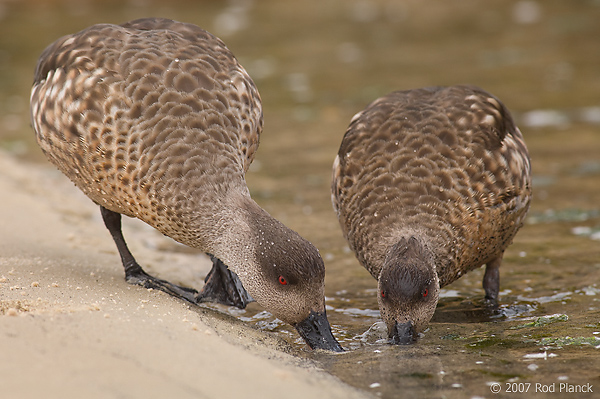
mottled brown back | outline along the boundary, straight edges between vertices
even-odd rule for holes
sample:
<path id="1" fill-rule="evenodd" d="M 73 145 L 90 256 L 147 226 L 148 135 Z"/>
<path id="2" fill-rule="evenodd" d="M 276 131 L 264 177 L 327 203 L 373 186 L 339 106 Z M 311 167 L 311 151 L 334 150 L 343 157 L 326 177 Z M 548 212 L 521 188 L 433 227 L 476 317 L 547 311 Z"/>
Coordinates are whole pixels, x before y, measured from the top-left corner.
<path id="1" fill-rule="evenodd" d="M 414 235 L 423 238 L 434 252 L 441 287 L 448 284 L 463 274 L 501 255 L 522 224 L 531 199 L 530 162 L 523 138 L 504 105 L 492 95 L 476 87 L 455 86 L 446 88 L 436 87 L 392 93 L 375 101 L 354 117 L 343 139 L 333 170 L 332 197 L 344 235 L 361 263 L 377 278 L 387 249 L 402 237 Z"/>
<path id="2" fill-rule="evenodd" d="M 196 26 L 163 19 L 143 19 L 120 25 L 96 25 L 78 33 L 61 38 L 44 50 L 37 67 L 31 98 L 33 123 L 39 144 L 48 158 L 95 202 L 113 211 L 140 218 L 165 234 L 190 245 L 202 246 L 200 231 L 211 221 L 203 218 L 231 189 L 247 191 L 244 175 L 254 157 L 262 127 L 262 111 L 259 95 L 253 82 L 221 40 Z"/>

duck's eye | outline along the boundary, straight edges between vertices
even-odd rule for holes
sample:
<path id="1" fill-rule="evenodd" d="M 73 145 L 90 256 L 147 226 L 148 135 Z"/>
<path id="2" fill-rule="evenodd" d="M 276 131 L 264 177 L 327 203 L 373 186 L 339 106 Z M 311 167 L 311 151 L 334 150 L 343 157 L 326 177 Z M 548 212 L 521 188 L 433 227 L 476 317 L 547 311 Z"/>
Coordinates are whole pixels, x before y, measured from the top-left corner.
<path id="1" fill-rule="evenodd" d="M 380 294 L 381 296 L 381 298 L 385 298 L 386 296 L 386 294 L 384 290 L 381 290 Z"/>
<path id="2" fill-rule="evenodd" d="M 281 276 L 279 276 L 278 280 L 281 285 L 287 285 L 288 283 L 287 279 L 285 277 Z"/>
<path id="3" fill-rule="evenodd" d="M 422 293 L 422 297 L 425 298 L 428 296 L 428 290 L 426 287 Z"/>

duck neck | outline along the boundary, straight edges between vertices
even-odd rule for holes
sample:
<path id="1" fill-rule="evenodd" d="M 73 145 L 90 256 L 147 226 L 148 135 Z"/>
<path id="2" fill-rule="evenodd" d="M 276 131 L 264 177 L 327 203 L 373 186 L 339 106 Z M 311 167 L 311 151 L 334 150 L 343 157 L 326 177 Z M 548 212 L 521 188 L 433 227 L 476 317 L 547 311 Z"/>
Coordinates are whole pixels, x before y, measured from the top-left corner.
<path id="1" fill-rule="evenodd" d="M 244 283 L 246 279 L 254 278 L 263 271 L 261 267 L 274 261 L 283 259 L 294 255 L 294 250 L 303 247 L 305 240 L 296 233 L 274 218 L 257 204 L 247 193 L 239 193 L 235 195 L 230 195 L 219 213 L 218 219 L 222 225 L 216 230 L 217 234 L 209 245 L 210 253 L 225 263 L 229 269 L 236 273 Z"/>
<path id="2" fill-rule="evenodd" d="M 265 218 L 272 218 L 246 193 L 239 192 L 234 194 L 230 193 L 220 204 L 220 208 L 214 212 L 218 216 L 213 219 L 219 224 L 215 226 L 213 239 L 207 242 L 208 251 L 226 264 L 228 268 L 237 274 L 244 284 L 244 276 L 253 274 L 257 270 L 251 270 L 256 263 L 256 255 L 255 251 L 256 233 L 251 225 L 252 215 L 261 215 Z"/>

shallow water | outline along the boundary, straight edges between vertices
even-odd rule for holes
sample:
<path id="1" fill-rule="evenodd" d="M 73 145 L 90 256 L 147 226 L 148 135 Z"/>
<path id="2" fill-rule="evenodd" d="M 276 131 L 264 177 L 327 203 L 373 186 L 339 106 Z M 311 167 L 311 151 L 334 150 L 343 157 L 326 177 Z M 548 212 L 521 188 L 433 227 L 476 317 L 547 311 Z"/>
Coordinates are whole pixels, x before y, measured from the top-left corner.
<path id="1" fill-rule="evenodd" d="M 381 397 L 519 397 L 560 395 L 554 397 L 594 397 L 591 393 L 568 393 L 569 386 L 592 384 L 596 395 L 600 390 L 600 38 L 600 3 L 596 1 L 433 1 L 429 3 L 357 0 L 303 1 L 170 2 L 168 7 L 152 1 L 40 1 L 0 2 L 0 146 L 31 162 L 43 161 L 30 130 L 27 107 L 33 69 L 39 53 L 54 39 L 98 22 L 120 22 L 153 14 L 195 23 L 222 37 L 254 78 L 263 97 L 265 125 L 260 148 L 247 179 L 254 198 L 273 215 L 319 246 L 327 267 L 326 288 L 328 315 L 337 337 L 348 352 L 339 355 L 306 352 L 296 333 L 256 305 L 233 313 L 246 322 L 278 335 L 296 347 L 300 356 L 308 357 L 347 383 Z M 375 295 L 376 282 L 363 270 L 346 246 L 331 207 L 329 189 L 331 164 L 350 118 L 372 100 L 392 90 L 453 83 L 474 83 L 499 96 L 513 111 L 531 152 L 534 176 L 534 199 L 527 222 L 507 251 L 501 271 L 501 306 L 497 313 L 483 307 L 482 270 L 475 271 L 445 288 L 433 321 L 416 345 L 396 348 L 385 343 Z M 492 393 L 499 382 L 501 394 Z"/>

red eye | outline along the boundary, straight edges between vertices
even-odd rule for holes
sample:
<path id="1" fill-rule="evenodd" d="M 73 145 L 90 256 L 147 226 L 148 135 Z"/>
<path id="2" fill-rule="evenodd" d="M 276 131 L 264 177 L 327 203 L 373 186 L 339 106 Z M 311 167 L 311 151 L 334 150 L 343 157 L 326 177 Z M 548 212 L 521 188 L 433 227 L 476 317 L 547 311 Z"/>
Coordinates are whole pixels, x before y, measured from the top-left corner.
<path id="1" fill-rule="evenodd" d="M 384 291 L 382 290 L 380 293 L 382 298 L 386 298 L 384 297 L 386 296 Z"/>
<path id="2" fill-rule="evenodd" d="M 426 289 L 422 292 L 424 293 L 422 294 L 424 298 L 428 296 L 428 289 Z"/>
<path id="3" fill-rule="evenodd" d="M 279 276 L 278 280 L 281 285 L 287 285 L 288 283 L 288 281 L 284 278 L 286 277 L 280 276 Z"/>

